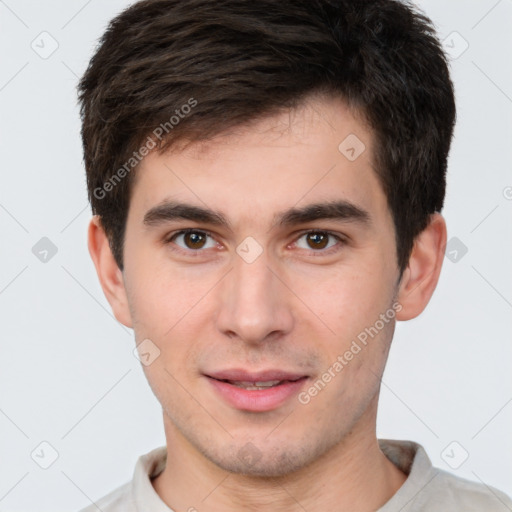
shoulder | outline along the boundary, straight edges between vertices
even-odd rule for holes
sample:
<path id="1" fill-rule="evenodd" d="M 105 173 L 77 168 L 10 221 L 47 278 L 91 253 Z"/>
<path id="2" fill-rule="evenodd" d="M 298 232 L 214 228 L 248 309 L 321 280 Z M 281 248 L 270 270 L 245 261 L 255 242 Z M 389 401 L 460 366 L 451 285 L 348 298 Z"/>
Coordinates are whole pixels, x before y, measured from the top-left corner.
<path id="1" fill-rule="evenodd" d="M 156 493 L 151 484 L 151 478 L 157 475 L 164 469 L 166 462 L 166 447 L 162 446 L 154 449 L 148 453 L 140 456 L 137 461 L 135 467 L 132 480 L 120 486 L 79 512 L 128 512 L 136 512 L 141 509 L 141 503 L 146 509 L 157 511 L 170 511 Z"/>
<path id="2" fill-rule="evenodd" d="M 436 512 L 440 511 L 461 512 L 504 512 L 512 509 L 512 500 L 504 493 L 482 482 L 471 481 L 433 466 L 424 448 L 419 444 L 412 441 L 379 439 L 379 444 L 383 452 L 395 465 L 407 475 L 407 479 L 390 500 L 381 508 L 378 512 Z"/>
<path id="3" fill-rule="evenodd" d="M 128 482 L 115 489 L 100 499 L 78 512 L 98 512 L 99 509 L 103 512 L 136 512 L 135 504 L 133 503 L 132 494 L 132 482 Z"/>
<path id="4" fill-rule="evenodd" d="M 507 509 L 512 510 L 512 500 L 506 494 L 491 486 L 462 478 L 438 468 L 433 468 L 430 481 L 414 500 L 412 510 L 445 510 L 465 512 L 479 511 L 494 512 L 502 512 Z"/>

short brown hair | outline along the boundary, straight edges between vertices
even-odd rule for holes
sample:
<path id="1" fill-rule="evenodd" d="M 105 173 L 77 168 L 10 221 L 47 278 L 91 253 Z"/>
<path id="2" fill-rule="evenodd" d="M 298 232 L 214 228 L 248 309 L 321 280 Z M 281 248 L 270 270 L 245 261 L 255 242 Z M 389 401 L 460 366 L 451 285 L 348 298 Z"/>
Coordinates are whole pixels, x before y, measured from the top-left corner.
<path id="1" fill-rule="evenodd" d="M 230 128 L 298 106 L 310 95 L 317 93 L 340 97 L 363 114 L 372 128 L 376 139 L 377 173 L 388 201 L 395 227 L 398 266 L 401 272 L 406 269 L 415 238 L 426 226 L 431 214 L 441 210 L 444 202 L 446 165 L 455 119 L 455 101 L 446 59 L 430 20 L 411 6 L 396 0 L 147 0 L 134 3 L 111 21 L 78 87 L 81 110 L 83 147 L 89 197 L 94 215 L 99 214 L 119 269 L 123 269 L 123 241 L 133 179 L 139 157 L 138 149 L 154 141 L 155 129 L 163 127 L 156 143 L 159 151 L 165 151 L 178 141 L 205 140 Z"/>

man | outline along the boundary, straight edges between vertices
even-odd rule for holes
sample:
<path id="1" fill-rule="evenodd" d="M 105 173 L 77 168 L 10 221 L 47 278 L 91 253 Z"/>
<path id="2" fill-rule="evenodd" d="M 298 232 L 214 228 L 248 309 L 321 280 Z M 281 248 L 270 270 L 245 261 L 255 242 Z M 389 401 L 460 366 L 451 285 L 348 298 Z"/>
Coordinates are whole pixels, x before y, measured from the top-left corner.
<path id="1" fill-rule="evenodd" d="M 154 394 L 162 405 L 167 445 L 139 458 L 133 480 L 90 506 L 85 511 L 318 511 L 499 511 L 512 503 L 502 492 L 434 469 L 422 447 L 411 441 L 377 440 L 375 430 L 380 384 L 397 320 L 416 318 L 428 304 L 441 273 L 447 229 L 440 212 L 444 201 L 446 165 L 455 116 L 453 90 L 444 56 L 429 19 L 399 1 L 287 0 L 149 0 L 134 4 L 111 22 L 79 86 L 87 182 L 94 215 L 89 227 L 89 248 L 103 289 L 117 319 L 134 331 L 143 367 Z"/>

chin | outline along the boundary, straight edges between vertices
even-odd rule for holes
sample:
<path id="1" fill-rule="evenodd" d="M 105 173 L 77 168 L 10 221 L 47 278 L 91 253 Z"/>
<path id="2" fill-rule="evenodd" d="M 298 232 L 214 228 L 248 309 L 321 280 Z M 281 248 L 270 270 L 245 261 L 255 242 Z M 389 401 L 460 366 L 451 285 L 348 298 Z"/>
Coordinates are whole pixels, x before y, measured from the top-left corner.
<path id="1" fill-rule="evenodd" d="M 269 478 L 284 477 L 302 469 L 321 455 L 322 451 L 322 446 L 314 447 L 308 446 L 270 447 L 259 449 L 251 441 L 240 445 L 233 446 L 228 449 L 222 449 L 222 453 L 203 452 L 204 456 L 217 466 L 230 473 L 252 477 Z"/>

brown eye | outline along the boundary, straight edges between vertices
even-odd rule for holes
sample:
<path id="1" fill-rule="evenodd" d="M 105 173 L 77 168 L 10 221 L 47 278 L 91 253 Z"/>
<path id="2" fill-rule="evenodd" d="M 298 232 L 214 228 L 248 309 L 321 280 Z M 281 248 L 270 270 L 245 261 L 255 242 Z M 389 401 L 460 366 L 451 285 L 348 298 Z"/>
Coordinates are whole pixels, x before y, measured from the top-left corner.
<path id="1" fill-rule="evenodd" d="M 306 236 L 307 242 L 310 247 L 314 249 L 323 249 L 327 246 L 328 240 L 330 235 L 323 233 L 308 233 Z"/>
<path id="2" fill-rule="evenodd" d="M 202 249 L 207 249 L 215 247 L 215 241 L 209 233 L 192 229 L 188 230 L 183 230 L 172 235 L 167 241 L 167 243 L 174 243 L 181 250 L 195 251 L 198 252 Z"/>
<path id="3" fill-rule="evenodd" d="M 308 231 L 310 232 L 303 233 L 295 243 L 298 248 L 307 250 L 312 253 L 316 251 L 319 255 L 331 253 L 331 249 L 336 250 L 336 246 L 343 246 L 344 239 L 342 237 L 327 231 Z"/>
<path id="4" fill-rule="evenodd" d="M 190 232 L 183 235 L 185 244 L 188 248 L 193 249 L 199 249 L 203 247 L 207 238 L 202 233 L 196 232 Z"/>

